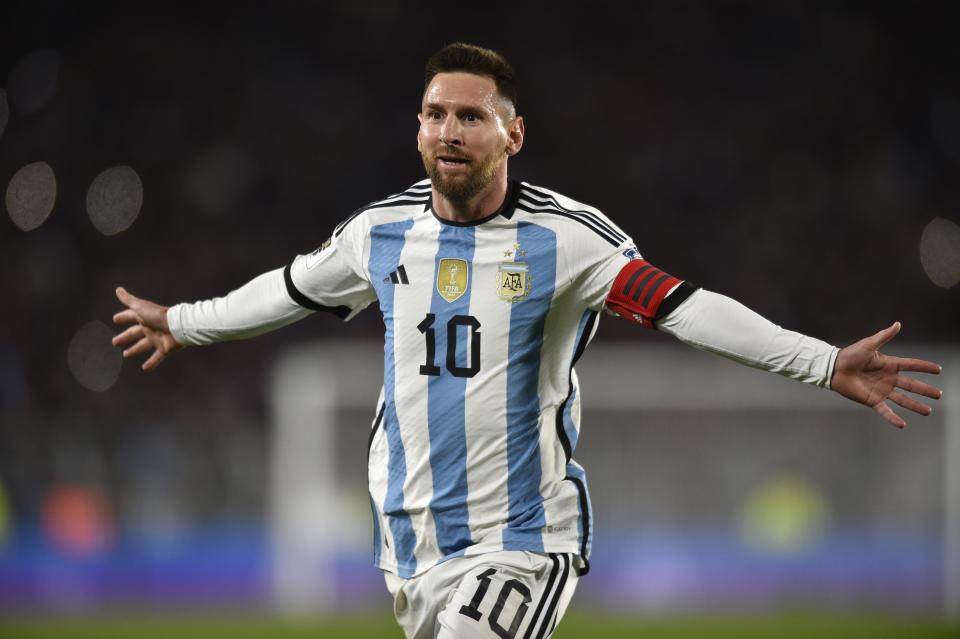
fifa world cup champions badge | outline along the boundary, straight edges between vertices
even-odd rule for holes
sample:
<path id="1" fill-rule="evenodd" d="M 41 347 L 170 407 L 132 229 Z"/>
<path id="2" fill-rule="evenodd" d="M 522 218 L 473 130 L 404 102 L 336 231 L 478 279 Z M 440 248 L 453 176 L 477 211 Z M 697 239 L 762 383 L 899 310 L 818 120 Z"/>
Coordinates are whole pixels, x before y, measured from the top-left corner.
<path id="1" fill-rule="evenodd" d="M 466 291 L 469 283 L 468 266 L 466 260 L 455 258 L 442 258 L 439 265 L 436 284 L 438 292 L 446 301 L 451 303 L 460 298 Z"/>
<path id="2" fill-rule="evenodd" d="M 513 261 L 505 261 L 500 263 L 497 275 L 497 292 L 499 297 L 504 300 L 510 302 L 520 301 L 528 297 L 532 283 L 529 271 L 529 264 L 515 260 Z M 519 243 L 514 243 L 516 257 L 522 257 L 527 254 L 521 247 Z M 512 249 L 504 252 L 505 257 L 511 257 L 515 253 Z"/>

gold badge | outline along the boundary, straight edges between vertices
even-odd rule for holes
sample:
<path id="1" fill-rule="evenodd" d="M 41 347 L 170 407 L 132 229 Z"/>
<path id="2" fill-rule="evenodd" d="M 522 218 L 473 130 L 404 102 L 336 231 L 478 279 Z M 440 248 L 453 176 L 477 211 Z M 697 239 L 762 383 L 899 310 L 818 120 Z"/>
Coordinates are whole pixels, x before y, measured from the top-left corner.
<path id="1" fill-rule="evenodd" d="M 514 302 L 520 301 L 529 296 L 531 280 L 527 263 L 521 262 L 501 262 L 497 274 L 498 296 L 505 301 Z"/>
<path id="2" fill-rule="evenodd" d="M 436 284 L 438 292 L 448 302 L 453 302 L 461 297 L 467 290 L 469 281 L 468 270 L 468 264 L 466 260 L 455 258 L 442 258 L 439 265 Z"/>

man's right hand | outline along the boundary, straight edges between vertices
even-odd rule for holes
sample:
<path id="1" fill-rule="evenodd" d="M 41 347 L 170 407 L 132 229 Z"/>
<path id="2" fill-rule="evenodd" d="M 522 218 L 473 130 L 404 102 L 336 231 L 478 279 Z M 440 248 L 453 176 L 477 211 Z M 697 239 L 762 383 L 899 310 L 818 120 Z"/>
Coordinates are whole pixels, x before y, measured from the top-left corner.
<path id="1" fill-rule="evenodd" d="M 167 320 L 167 307 L 134 296 L 120 286 L 116 290 L 116 296 L 127 308 L 115 314 L 113 320 L 116 325 L 133 324 L 129 328 L 114 337 L 111 344 L 123 348 L 123 359 L 138 356 L 153 350 L 152 353 L 142 366 L 143 371 L 155 368 L 170 355 L 183 347 L 171 334 Z"/>

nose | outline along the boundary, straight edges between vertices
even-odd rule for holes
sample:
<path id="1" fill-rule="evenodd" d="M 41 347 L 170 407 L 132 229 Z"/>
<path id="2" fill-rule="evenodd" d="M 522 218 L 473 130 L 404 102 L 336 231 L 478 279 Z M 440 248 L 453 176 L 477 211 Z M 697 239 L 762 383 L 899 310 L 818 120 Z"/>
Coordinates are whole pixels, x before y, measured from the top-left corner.
<path id="1" fill-rule="evenodd" d="M 444 121 L 440 131 L 440 139 L 441 143 L 451 146 L 457 146 L 462 144 L 462 130 L 458 118 L 448 117 Z"/>

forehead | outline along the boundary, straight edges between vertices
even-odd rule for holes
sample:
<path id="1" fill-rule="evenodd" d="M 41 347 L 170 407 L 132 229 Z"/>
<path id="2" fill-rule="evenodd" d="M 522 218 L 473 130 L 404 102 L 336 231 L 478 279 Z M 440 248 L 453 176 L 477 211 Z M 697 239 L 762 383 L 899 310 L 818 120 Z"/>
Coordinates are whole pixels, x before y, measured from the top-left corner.
<path id="1" fill-rule="evenodd" d="M 479 107 L 495 110 L 499 98 L 495 82 L 492 78 L 464 72 L 438 73 L 431 81 L 424 93 L 423 104 L 436 104 L 449 107 L 458 106 L 466 106 Z"/>

